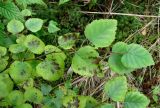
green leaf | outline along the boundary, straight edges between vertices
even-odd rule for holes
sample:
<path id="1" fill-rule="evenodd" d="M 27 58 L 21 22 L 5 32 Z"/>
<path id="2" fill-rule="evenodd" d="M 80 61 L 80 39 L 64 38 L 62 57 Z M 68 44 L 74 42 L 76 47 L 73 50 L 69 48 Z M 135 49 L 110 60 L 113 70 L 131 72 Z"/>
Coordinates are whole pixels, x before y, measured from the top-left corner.
<path id="1" fill-rule="evenodd" d="M 24 27 L 23 23 L 17 20 L 14 19 L 10 21 L 7 25 L 7 30 L 12 33 L 15 34 L 19 33 L 23 31 Z"/>
<path id="2" fill-rule="evenodd" d="M 19 9 L 13 2 L 5 2 L 7 3 L 0 2 L 0 14 L 6 18 L 10 20 L 14 19 L 23 20 L 23 18 Z"/>
<path id="3" fill-rule="evenodd" d="M 44 51 L 45 45 L 43 42 L 44 41 L 42 41 L 37 37 L 33 35 L 28 35 L 25 40 L 24 43 L 24 44 L 29 50 L 35 54 L 40 54 Z"/>
<path id="4" fill-rule="evenodd" d="M 6 98 L 7 102 L 11 105 L 19 105 L 24 103 L 24 97 L 23 93 L 17 90 L 15 90 L 11 92 Z"/>
<path id="5" fill-rule="evenodd" d="M 124 108 L 147 108 L 147 106 L 148 106 L 150 102 L 148 98 L 144 95 L 138 92 L 129 92 L 129 94 L 128 92 L 124 101 Z"/>
<path id="6" fill-rule="evenodd" d="M 141 68 L 146 67 L 152 65 L 154 65 L 154 63 L 153 59 L 151 55 L 146 49 L 141 46 L 137 44 L 131 44 L 129 45 L 128 45 L 127 49 L 127 53 L 126 53 L 122 56 L 121 61 L 123 65 L 129 68 Z"/>
<path id="7" fill-rule="evenodd" d="M 28 19 L 25 23 L 25 26 L 28 27 L 26 28 L 32 32 L 36 32 L 40 30 L 41 30 L 41 29 L 43 25 L 43 20 L 38 18 L 32 18 Z"/>
<path id="8" fill-rule="evenodd" d="M 20 53 L 25 51 L 26 49 L 26 47 L 24 45 L 20 44 L 12 44 L 11 46 L 10 44 L 9 50 L 10 52 L 15 53 Z"/>
<path id="9" fill-rule="evenodd" d="M 114 108 L 116 107 L 112 104 L 104 104 L 103 106 L 102 104 L 100 108 Z"/>
<path id="10" fill-rule="evenodd" d="M 29 88 L 25 91 L 24 95 L 25 99 L 30 102 L 32 102 L 36 104 L 40 104 L 41 103 L 43 99 L 43 95 L 41 91 L 35 88 Z"/>
<path id="11" fill-rule="evenodd" d="M 106 47 L 110 46 L 113 41 L 115 40 L 115 36 L 117 27 L 117 21 L 112 19 L 101 19 L 99 20 L 95 20 L 91 23 L 86 26 L 85 31 L 85 35 L 88 40 L 92 42 L 92 44 L 93 44 L 97 47 Z"/>
<path id="12" fill-rule="evenodd" d="M 92 47 L 90 46 L 87 46 L 80 48 L 75 54 L 72 60 L 72 64 L 71 66 L 74 72 L 79 74 L 80 75 L 90 77 L 94 75 L 96 73 L 94 72 L 99 72 L 98 66 L 96 62 L 99 56 L 98 52 Z"/>
<path id="13" fill-rule="evenodd" d="M 77 108 L 94 108 L 97 103 L 97 102 L 93 97 L 87 96 L 78 96 L 79 103 L 79 107 Z"/>
<path id="14" fill-rule="evenodd" d="M 26 62 L 15 61 L 11 64 L 9 73 L 12 79 L 17 83 L 21 83 L 26 80 L 31 76 L 32 71 L 32 67 L 30 66 L 31 65 Z"/>
<path id="15" fill-rule="evenodd" d="M 24 6 L 26 9 L 27 5 L 37 4 L 40 5 L 47 7 L 47 5 L 42 1 L 44 0 L 16 0 L 16 2 L 20 5 Z"/>
<path id="16" fill-rule="evenodd" d="M 109 65 L 109 66 L 113 72 L 115 72 L 119 74 L 122 74 L 132 72 L 134 69 L 133 68 L 129 68 L 124 66 L 121 61 L 121 59 L 123 55 L 123 54 L 127 52 L 127 47 L 128 45 L 127 44 L 122 42 L 119 42 L 115 44 L 112 49 L 112 53 L 111 56 L 110 56 L 108 61 Z"/>
<path id="17" fill-rule="evenodd" d="M 13 88 L 13 83 L 8 74 L 1 73 L 0 76 L 0 98 L 6 97 L 12 90 Z"/>
<path id="18" fill-rule="evenodd" d="M 13 107 L 16 108 L 32 108 L 32 106 L 30 104 L 26 103 Z"/>
<path id="19" fill-rule="evenodd" d="M 66 56 L 63 51 L 58 48 L 55 46 L 51 45 L 47 45 L 45 48 L 45 52 L 47 59 L 51 60 L 62 59 L 64 61 L 66 58 Z"/>
<path id="20" fill-rule="evenodd" d="M 109 66 L 113 72 L 120 74 L 130 73 L 131 72 L 135 70 L 133 68 L 129 68 L 124 66 L 121 61 L 122 55 L 117 54 L 113 54 L 109 57 L 108 64 L 109 62 Z"/>
<path id="21" fill-rule="evenodd" d="M 104 90 L 108 97 L 109 96 L 112 100 L 117 101 L 123 101 L 125 97 L 127 90 L 127 80 L 125 76 L 119 76 L 121 77 L 116 77 L 106 82 Z"/>
<path id="22" fill-rule="evenodd" d="M 52 87 L 51 86 L 46 84 L 42 84 L 41 86 L 41 90 L 43 94 L 44 95 L 48 95 L 52 89 Z"/>
<path id="23" fill-rule="evenodd" d="M 49 60 L 46 60 L 37 65 L 36 70 L 37 74 L 43 78 L 44 79 L 49 81 L 53 81 L 58 80 L 61 76 L 62 78 L 63 72 L 64 71 L 62 71 L 60 66 L 57 62 Z"/>
<path id="24" fill-rule="evenodd" d="M 7 52 L 7 49 L 4 47 L 0 46 L 0 58 L 3 56 L 5 56 Z"/>
<path id="25" fill-rule="evenodd" d="M 27 16 L 31 16 L 32 14 L 32 13 L 29 9 L 25 9 L 21 11 L 21 13 L 25 18 Z"/>
<path id="26" fill-rule="evenodd" d="M 56 25 L 56 22 L 55 22 L 51 20 L 49 23 L 48 30 L 49 33 L 54 33 L 60 30 Z"/>
<path id="27" fill-rule="evenodd" d="M 28 51 L 20 53 L 16 53 L 14 54 L 13 52 L 12 57 L 12 59 L 19 61 L 24 60 L 31 60 L 35 58 L 35 56 L 32 52 Z"/>
<path id="28" fill-rule="evenodd" d="M 8 61 L 4 58 L 6 57 L 4 57 L 0 59 L 0 73 L 2 71 L 7 67 L 8 63 Z"/>
<path id="29" fill-rule="evenodd" d="M 61 5 L 65 3 L 71 1 L 69 0 L 59 0 L 59 5 Z"/>
<path id="30" fill-rule="evenodd" d="M 75 44 L 77 38 L 79 37 L 79 33 L 68 33 L 64 35 L 59 37 L 58 40 L 58 42 L 59 46 L 63 48 L 64 49 L 71 49 Z"/>

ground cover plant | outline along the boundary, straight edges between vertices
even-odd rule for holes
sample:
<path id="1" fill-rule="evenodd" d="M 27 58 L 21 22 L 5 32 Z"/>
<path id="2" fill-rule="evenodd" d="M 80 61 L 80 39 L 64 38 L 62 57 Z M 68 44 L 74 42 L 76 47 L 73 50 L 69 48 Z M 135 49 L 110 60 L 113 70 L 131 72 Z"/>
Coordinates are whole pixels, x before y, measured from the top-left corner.
<path id="1" fill-rule="evenodd" d="M 151 44 L 149 48 L 144 44 L 140 35 L 146 36 L 147 32 L 146 27 L 138 31 L 137 38 L 133 37 L 135 34 L 127 36 L 129 32 L 125 26 L 124 31 L 120 29 L 129 23 L 123 23 L 124 16 L 109 17 L 107 18 L 96 14 L 92 20 L 90 15 L 83 15 L 86 11 L 80 11 L 83 10 L 87 10 L 94 11 L 94 9 L 98 9 L 97 5 L 103 3 L 110 3 L 109 1 L 93 0 L 72 1 L 70 0 L 49 1 L 37 0 L 0 0 L 0 16 L 1 20 L 0 25 L 0 92 L 0 107 L 9 108 L 158 108 L 160 104 L 159 96 L 160 92 L 159 81 L 159 33 L 154 37 L 147 38 Z M 143 25 L 142 23 L 138 22 L 133 14 L 131 19 L 127 18 L 128 21 L 133 21 L 133 24 L 139 26 Z M 121 7 L 123 11 L 126 11 L 125 7 Z M 132 31 L 136 29 L 136 27 L 131 27 Z M 151 48 L 155 50 L 155 53 L 151 52 Z M 151 78 L 155 82 L 149 82 Z M 110 4 L 114 5 L 114 1 Z M 150 72 L 146 73 L 148 69 Z M 126 30 L 125 35 L 123 32 Z M 157 18 L 159 16 L 153 16 Z"/>

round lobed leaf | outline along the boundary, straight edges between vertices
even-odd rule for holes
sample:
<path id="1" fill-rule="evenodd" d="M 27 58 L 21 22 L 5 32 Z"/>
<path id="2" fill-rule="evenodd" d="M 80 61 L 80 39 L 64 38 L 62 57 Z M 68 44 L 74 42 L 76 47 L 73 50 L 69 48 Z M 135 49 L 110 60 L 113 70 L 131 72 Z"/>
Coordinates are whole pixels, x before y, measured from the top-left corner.
<path id="1" fill-rule="evenodd" d="M 21 83 L 26 80 L 30 77 L 32 72 L 32 68 L 29 63 L 25 62 L 15 61 L 11 64 L 9 73 L 12 79 L 17 83 Z"/>
<path id="2" fill-rule="evenodd" d="M 11 105 L 19 105 L 24 103 L 24 96 L 22 92 L 17 90 L 15 90 L 11 92 L 6 98 L 7 102 Z"/>
<path id="3" fill-rule="evenodd" d="M 25 51 L 26 49 L 27 48 L 23 45 L 21 44 L 13 44 L 9 46 L 9 51 L 13 53 L 20 53 Z"/>
<path id="4" fill-rule="evenodd" d="M 17 20 L 14 19 L 10 21 L 7 26 L 7 30 L 12 33 L 14 34 L 21 33 L 19 32 L 23 31 L 24 27 L 23 23 Z"/>
<path id="5" fill-rule="evenodd" d="M 45 45 L 43 42 L 44 41 L 42 41 L 37 37 L 33 35 L 28 35 L 25 40 L 24 44 L 29 50 L 35 54 L 40 54 L 44 51 Z"/>
<path id="6" fill-rule="evenodd" d="M 80 75 L 84 76 L 91 77 L 97 72 L 99 72 L 99 70 L 97 60 L 99 56 L 98 52 L 92 47 L 90 46 L 84 46 L 86 47 L 81 47 L 75 54 L 72 60 L 72 64 L 71 66 L 74 72 L 79 74 Z"/>
<path id="7" fill-rule="evenodd" d="M 58 48 L 55 46 L 51 45 L 47 45 L 46 47 L 45 45 L 45 52 L 47 59 L 53 60 L 61 58 L 63 60 L 67 59 L 66 58 L 66 56 L 63 51 Z"/>
<path id="8" fill-rule="evenodd" d="M 106 82 L 104 89 L 104 90 L 108 97 L 109 96 L 112 100 L 117 101 L 124 101 L 125 96 L 127 91 L 127 80 L 125 76 L 119 76 L 121 77 L 116 77 Z"/>
<path id="9" fill-rule="evenodd" d="M 127 53 L 124 54 L 121 59 L 122 64 L 126 67 L 131 68 L 141 68 L 146 67 L 152 65 L 154 65 L 154 61 L 151 55 L 146 49 L 141 46 L 137 44 L 132 44 L 128 45 L 127 49 Z"/>
<path id="10" fill-rule="evenodd" d="M 59 46 L 63 48 L 64 49 L 71 49 L 75 44 L 77 38 L 79 37 L 79 33 L 68 33 L 64 35 L 59 37 L 58 40 L 58 42 Z"/>
<path id="11" fill-rule="evenodd" d="M 131 72 L 135 70 L 132 68 L 128 68 L 123 65 L 121 61 L 122 55 L 118 54 L 112 54 L 109 58 L 108 62 L 109 66 L 113 72 L 120 74 L 130 73 Z"/>
<path id="12" fill-rule="evenodd" d="M 8 65 L 8 61 L 4 58 L 1 58 L 0 61 L 0 72 L 4 70 L 7 66 Z"/>
<path id="13" fill-rule="evenodd" d="M 147 106 L 148 106 L 150 102 L 148 98 L 144 95 L 138 92 L 131 92 L 127 93 L 127 94 L 124 101 L 124 108 L 147 108 Z"/>
<path id="14" fill-rule="evenodd" d="M 63 72 L 62 70 L 61 72 L 61 67 L 60 66 L 57 62 L 49 60 L 46 60 L 42 62 L 37 65 L 36 70 L 37 74 L 43 78 L 44 79 L 49 81 L 53 81 L 58 80 L 61 76 L 62 78 Z"/>
<path id="15" fill-rule="evenodd" d="M 115 40 L 115 36 L 117 27 L 117 20 L 109 19 L 102 19 L 98 20 L 95 20 L 86 26 L 85 31 L 85 35 L 88 40 L 92 42 L 92 44 L 93 44 L 97 47 L 106 47 L 110 46 L 113 41 Z"/>
<path id="16" fill-rule="evenodd" d="M 43 99 L 43 95 L 41 91 L 35 88 L 30 88 L 26 89 L 26 90 L 24 94 L 25 99 L 30 102 L 32 102 L 36 104 L 40 104 L 41 103 Z"/>
<path id="17" fill-rule="evenodd" d="M 43 25 L 43 20 L 38 18 L 32 18 L 28 19 L 25 23 L 25 26 L 28 27 L 26 28 L 32 32 L 36 32 L 40 30 L 41 30 L 41 29 Z"/>
<path id="18" fill-rule="evenodd" d="M 7 52 L 7 49 L 4 47 L 0 46 L 0 58 L 3 56 L 5 56 Z"/>

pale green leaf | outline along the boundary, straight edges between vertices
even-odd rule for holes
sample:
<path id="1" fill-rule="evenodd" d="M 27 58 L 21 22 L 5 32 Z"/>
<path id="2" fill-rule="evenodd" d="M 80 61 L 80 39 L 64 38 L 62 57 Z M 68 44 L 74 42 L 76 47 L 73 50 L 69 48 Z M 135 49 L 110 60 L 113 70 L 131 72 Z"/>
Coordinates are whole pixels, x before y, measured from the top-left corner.
<path id="1" fill-rule="evenodd" d="M 41 103 L 43 99 L 43 95 L 41 91 L 39 89 L 33 88 L 30 88 L 26 89 L 26 90 L 24 94 L 25 99 L 30 102 L 32 102 L 36 104 L 40 104 Z"/>
<path id="2" fill-rule="evenodd" d="M 21 44 L 13 44 L 9 46 L 9 51 L 13 53 L 20 53 L 25 51 L 26 49 L 27 48 L 23 45 Z"/>
<path id="3" fill-rule="evenodd" d="M 24 27 L 23 23 L 17 20 L 14 19 L 10 21 L 7 25 L 7 30 L 12 33 L 15 34 L 19 33 L 23 31 Z"/>
<path id="4" fill-rule="evenodd" d="M 29 9 L 25 9 L 21 11 L 21 13 L 24 17 L 27 16 L 31 16 L 32 14 L 32 13 Z"/>
<path id="5" fill-rule="evenodd" d="M 116 77 L 106 82 L 104 90 L 108 97 L 110 97 L 112 100 L 117 101 L 123 101 L 125 97 L 127 90 L 127 80 L 125 76 L 119 76 L 121 77 Z"/>
<path id="6" fill-rule="evenodd" d="M 5 56 L 7 52 L 7 48 L 0 46 L 0 58 L 3 56 Z"/>
<path id="7" fill-rule="evenodd" d="M 150 101 L 146 96 L 138 92 L 129 92 L 129 94 L 128 92 L 124 101 L 124 108 L 147 108 L 148 104 L 149 106 Z"/>
<path id="8" fill-rule="evenodd" d="M 99 56 L 98 52 L 92 47 L 90 46 L 84 46 L 86 47 L 81 47 L 75 54 L 72 60 L 72 64 L 71 66 L 74 72 L 79 74 L 79 75 L 91 77 L 92 76 L 97 72 L 99 72 L 99 68 L 98 67 L 97 62 L 96 62 Z"/>
<path id="9" fill-rule="evenodd" d="M 42 41 L 37 37 L 33 35 L 28 35 L 25 40 L 24 43 L 24 44 L 29 50 L 35 54 L 40 54 L 44 51 L 45 45 L 43 42 L 44 41 Z"/>
<path id="10" fill-rule="evenodd" d="M 54 33 L 60 30 L 56 25 L 56 23 L 55 22 L 51 20 L 49 23 L 48 28 L 48 32 L 50 33 Z"/>
<path id="11" fill-rule="evenodd" d="M 61 58 L 63 61 L 66 59 L 66 56 L 63 51 L 58 48 L 58 47 L 52 45 L 48 45 L 46 46 L 45 47 L 45 52 L 47 59 L 54 60 Z"/>
<path id="12" fill-rule="evenodd" d="M 127 49 L 127 53 L 126 53 L 122 56 L 121 61 L 123 65 L 129 68 L 141 68 L 149 66 L 154 65 L 154 62 L 152 57 L 150 53 L 144 48 L 140 45 L 136 44 L 132 44 L 128 45 Z"/>
<path id="13" fill-rule="evenodd" d="M 98 20 L 95 20 L 86 26 L 85 31 L 85 35 L 88 40 L 92 42 L 92 44 L 93 44 L 97 47 L 106 47 L 110 46 L 113 41 L 115 40 L 115 36 L 117 27 L 117 21 L 112 19 L 102 19 Z"/>
<path id="14" fill-rule="evenodd" d="M 41 29 L 43 25 L 43 20 L 38 18 L 32 18 L 28 19 L 25 23 L 25 27 L 26 25 L 27 29 L 33 32 L 37 32 L 37 31 L 41 30 Z"/>
<path id="15" fill-rule="evenodd" d="M 79 33 L 66 33 L 68 34 L 64 34 L 64 35 L 59 37 L 58 40 L 58 42 L 59 46 L 63 48 L 64 49 L 71 49 L 75 44 L 76 40 L 79 36 Z"/>
<path id="16" fill-rule="evenodd" d="M 44 79 L 49 81 L 53 81 L 58 80 L 61 76 L 62 78 L 63 72 L 61 69 L 61 67 L 56 61 L 46 60 L 42 62 L 37 65 L 36 70 L 37 74 L 43 78 Z"/>
<path id="17" fill-rule="evenodd" d="M 29 77 L 31 76 L 32 71 L 32 67 L 30 66 L 31 65 L 26 62 L 15 61 L 11 64 L 9 73 L 12 79 L 17 83 L 21 83 L 26 80 L 30 78 Z"/>

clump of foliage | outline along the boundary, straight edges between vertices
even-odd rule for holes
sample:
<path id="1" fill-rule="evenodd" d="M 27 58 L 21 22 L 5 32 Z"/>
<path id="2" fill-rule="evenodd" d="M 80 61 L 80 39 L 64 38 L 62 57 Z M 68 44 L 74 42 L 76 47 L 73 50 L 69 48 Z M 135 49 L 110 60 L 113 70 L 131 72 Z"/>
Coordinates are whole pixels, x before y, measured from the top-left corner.
<path id="1" fill-rule="evenodd" d="M 79 48 L 77 48 L 73 51 L 80 36 L 80 33 L 68 33 L 58 37 L 57 39 L 58 45 L 45 44 L 36 34 L 39 31 L 43 29 L 50 33 L 55 33 L 61 29 L 57 27 L 57 23 L 52 20 L 48 21 L 38 18 L 28 18 L 24 15 L 30 16 L 31 14 L 29 10 L 23 10 L 22 14 L 17 6 L 12 2 L 0 2 L 1 15 L 8 19 L 7 26 L 7 34 L 12 35 L 16 39 L 9 38 L 10 40 L 4 37 L 3 38 L 7 44 L 3 43 L 0 44 L 0 73 L 0 106 L 4 107 L 27 108 L 32 108 L 35 104 L 43 108 L 61 108 L 66 107 L 77 108 L 115 108 L 115 104 L 119 103 L 125 108 L 145 108 L 149 105 L 150 101 L 146 96 L 139 91 L 135 90 L 130 90 L 127 81 L 129 79 L 125 76 L 137 69 L 143 68 L 149 66 L 154 65 L 154 61 L 149 51 L 142 46 L 138 44 L 133 43 L 129 44 L 122 42 L 117 42 L 112 46 L 113 42 L 114 42 L 117 28 L 117 20 L 113 19 L 104 19 L 94 20 L 89 24 L 85 28 L 84 34 L 86 38 L 90 43 Z M 76 90 L 72 88 L 70 84 L 64 83 L 67 85 L 53 89 L 52 84 L 58 80 L 63 79 L 68 63 L 67 65 L 66 59 L 70 59 L 71 63 L 71 67 L 74 73 L 79 75 L 83 77 L 88 77 L 88 78 L 96 76 L 103 78 L 106 76 L 104 75 L 99 76 L 100 72 L 101 73 L 105 74 L 100 67 L 100 61 L 103 61 L 98 49 L 112 47 L 112 52 L 108 60 L 107 57 L 104 61 L 109 68 L 111 69 L 112 73 L 116 73 L 116 76 L 110 78 L 105 84 L 103 89 L 105 96 L 112 101 L 106 102 L 102 102 L 99 100 L 94 99 L 94 97 L 90 96 L 79 95 Z M 43 6 L 47 6 L 42 0 L 16 0 L 16 3 L 24 8 L 31 4 L 39 4 Z M 68 0 L 60 0 L 59 5 L 68 2 Z M 41 83 L 41 87 L 37 86 L 37 79 Z M 73 57 L 69 55 L 71 51 L 73 53 Z M 47 24 L 47 30 L 43 28 Z M 43 82 L 47 82 L 47 84 L 43 84 Z"/>

